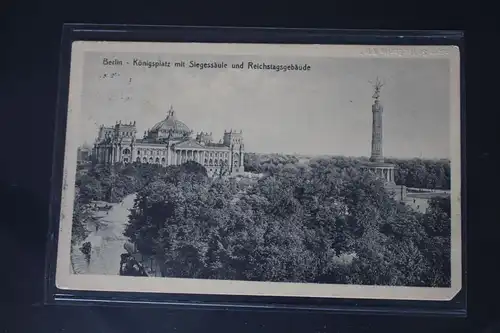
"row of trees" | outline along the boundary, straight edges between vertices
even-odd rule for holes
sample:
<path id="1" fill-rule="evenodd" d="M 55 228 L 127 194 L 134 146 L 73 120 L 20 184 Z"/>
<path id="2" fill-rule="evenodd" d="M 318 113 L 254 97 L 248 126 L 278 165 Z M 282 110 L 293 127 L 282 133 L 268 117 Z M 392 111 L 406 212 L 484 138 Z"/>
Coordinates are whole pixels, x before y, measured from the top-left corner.
<path id="1" fill-rule="evenodd" d="M 450 189 L 450 160 L 437 160 L 415 159 L 404 160 L 400 159 L 386 159 L 386 163 L 391 163 L 396 165 L 395 180 L 398 185 L 404 185 L 408 187 L 436 189 Z M 293 155 L 267 154 L 257 154 L 247 153 L 245 156 L 245 168 L 247 171 L 260 173 L 273 172 L 282 166 L 288 164 L 305 163 L 316 160 L 318 158 L 300 157 Z M 337 166 L 342 168 L 353 167 L 359 167 L 364 163 L 369 161 L 365 158 L 333 157 L 321 157 L 321 159 L 328 159 Z"/>
<path id="2" fill-rule="evenodd" d="M 395 180 L 397 184 L 405 185 L 409 187 L 449 190 L 451 185 L 450 170 L 450 160 L 435 160 L 413 159 L 408 160 L 388 159 L 387 162 L 395 164 L 397 166 L 395 176 Z"/>
<path id="3" fill-rule="evenodd" d="M 126 165 L 116 164 L 112 166 L 96 165 L 92 166 L 88 165 L 78 167 L 76 175 L 74 209 L 73 208 L 72 242 L 76 243 L 80 242 L 87 237 L 88 233 L 86 226 L 87 222 L 91 221 L 96 210 L 90 203 L 94 201 L 119 202 L 126 196 L 139 190 L 151 182 L 165 174 L 166 170 L 160 166 L 153 164 L 145 164 L 135 163 Z"/>
<path id="4" fill-rule="evenodd" d="M 432 199 L 427 213 L 421 214 L 394 200 L 388 195 L 380 181 L 358 167 L 362 161 L 345 158 L 323 158 L 309 159 L 306 164 L 298 157 L 273 155 L 264 157 L 248 156 L 246 162 L 246 169 L 267 174 L 259 180 L 242 182 L 221 178 L 209 178 L 201 165 L 190 162 L 181 167 L 171 167 L 138 190 L 136 200 L 125 235 L 136 243 L 141 253 L 155 256 L 163 265 L 163 275 L 173 277 L 302 282 L 421 286 L 450 286 L 450 198 Z"/>

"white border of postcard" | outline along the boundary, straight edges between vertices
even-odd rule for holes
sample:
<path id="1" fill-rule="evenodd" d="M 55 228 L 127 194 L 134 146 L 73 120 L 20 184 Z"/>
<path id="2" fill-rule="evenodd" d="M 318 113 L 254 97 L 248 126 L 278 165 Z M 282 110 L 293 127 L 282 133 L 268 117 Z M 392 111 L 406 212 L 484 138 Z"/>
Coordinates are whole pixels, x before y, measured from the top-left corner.
<path id="1" fill-rule="evenodd" d="M 146 42 L 108 42 L 76 41 L 72 46 L 69 98 L 61 205 L 56 277 L 56 287 L 62 290 L 194 294 L 267 296 L 403 300 L 424 300 L 443 301 L 450 300 L 462 289 L 461 194 L 460 71 L 460 56 L 458 46 L 403 46 L 337 45 L 293 45 L 259 44 L 164 43 Z M 78 120 L 82 111 L 81 106 L 84 54 L 91 51 L 96 52 L 146 52 L 154 54 L 171 53 L 181 54 L 228 55 L 271 55 L 343 58 L 368 58 L 373 57 L 396 58 L 444 58 L 450 60 L 450 127 L 451 169 L 452 180 L 451 189 L 451 208 L 452 216 L 451 239 L 451 288 L 446 288 L 324 284 L 237 281 L 172 278 L 136 277 L 97 275 L 77 275 L 70 272 L 70 257 L 72 216 L 77 155 L 77 138 L 71 135 L 78 126 Z"/>

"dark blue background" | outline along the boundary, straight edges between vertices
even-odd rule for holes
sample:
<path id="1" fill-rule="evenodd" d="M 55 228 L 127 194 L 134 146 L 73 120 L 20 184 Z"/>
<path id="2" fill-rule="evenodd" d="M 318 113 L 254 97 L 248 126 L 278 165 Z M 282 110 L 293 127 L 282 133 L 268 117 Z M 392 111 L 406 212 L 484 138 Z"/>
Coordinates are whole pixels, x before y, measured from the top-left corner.
<path id="1" fill-rule="evenodd" d="M 283 3 L 233 2 L 228 4 L 201 1 L 195 4 L 186 1 L 149 3 L 136 1 L 24 1 L 4 0 L 0 5 L 0 111 L 1 117 L 0 146 L 0 215 L 1 265 L 0 326 L 10 332 L 220 332 L 408 332 L 478 332 L 495 331 L 495 318 L 500 318 L 500 307 L 498 302 L 500 275 L 495 267 L 500 263 L 498 247 L 497 173 L 498 168 L 493 161 L 498 154 L 496 112 L 497 56 L 495 11 L 478 1 L 467 3 L 447 1 L 337 1 L 316 5 L 312 2 Z M 173 311 L 153 309 L 42 306 L 44 257 L 48 216 L 49 189 L 57 86 L 60 34 L 64 22 L 71 23 L 143 24 L 306 27 L 327 28 L 465 29 L 467 57 L 467 134 L 469 253 L 469 319 L 363 316 L 217 311 Z"/>

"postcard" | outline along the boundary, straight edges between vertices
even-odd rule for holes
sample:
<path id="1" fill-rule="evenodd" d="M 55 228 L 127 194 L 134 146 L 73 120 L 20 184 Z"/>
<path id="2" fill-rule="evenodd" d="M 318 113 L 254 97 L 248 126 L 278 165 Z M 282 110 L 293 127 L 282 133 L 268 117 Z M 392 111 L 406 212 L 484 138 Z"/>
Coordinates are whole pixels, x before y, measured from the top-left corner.
<path id="1" fill-rule="evenodd" d="M 460 53 L 455 46 L 406 46 L 108 42 L 79 41 L 72 44 L 69 96 L 56 274 L 57 288 L 68 290 L 193 294 L 444 301 L 452 299 L 462 288 L 462 252 L 460 110 Z"/>

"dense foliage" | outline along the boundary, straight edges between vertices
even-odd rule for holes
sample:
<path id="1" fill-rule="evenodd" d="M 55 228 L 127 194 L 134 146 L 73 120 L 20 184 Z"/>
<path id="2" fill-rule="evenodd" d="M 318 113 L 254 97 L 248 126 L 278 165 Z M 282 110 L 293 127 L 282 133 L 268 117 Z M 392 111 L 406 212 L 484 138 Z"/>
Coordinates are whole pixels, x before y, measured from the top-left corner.
<path id="1" fill-rule="evenodd" d="M 83 167 L 81 166 L 77 167 L 74 207 L 73 211 L 72 242 L 77 243 L 85 239 L 88 234 L 86 226 L 87 222 L 92 220 L 95 209 L 90 203 L 94 201 L 119 202 L 126 196 L 137 191 L 167 172 L 166 170 L 157 165 L 141 164 L 120 165 L 118 164 L 113 166 L 104 166 L 100 165 L 92 166 L 88 165 Z"/>
<path id="2" fill-rule="evenodd" d="M 72 224 L 72 236 L 71 240 L 72 244 L 78 243 L 84 240 L 87 236 L 88 232 L 85 226 L 88 220 L 92 218 L 92 214 L 87 203 L 85 202 L 86 200 L 80 193 L 79 187 L 75 187 L 75 194 L 73 211 Z"/>
<path id="3" fill-rule="evenodd" d="M 395 164 L 397 166 L 395 176 L 395 180 L 397 184 L 405 185 L 409 187 L 450 190 L 450 160 L 434 160 L 414 159 L 408 160 L 388 159 L 387 162 Z"/>
<path id="4" fill-rule="evenodd" d="M 433 199 L 426 214 L 416 212 L 388 196 L 381 182 L 359 168 L 361 161 L 347 158 L 326 158 L 302 159 L 298 157 L 273 155 L 261 156 L 247 154 L 246 170 L 265 174 L 261 179 L 240 181 L 224 178 L 208 178 L 203 167 L 193 162 L 179 167 L 169 167 L 158 172 L 153 166 L 128 166 L 115 173 L 112 191 L 107 186 L 110 175 L 95 177 L 101 185 L 83 190 L 103 199 L 110 190 L 109 196 L 117 200 L 128 193 L 137 192 L 135 205 L 130 215 L 130 223 L 125 232 L 143 254 L 155 255 L 162 264 L 164 276 L 197 278 L 366 284 L 381 285 L 450 286 L 450 198 Z"/>
<path id="5" fill-rule="evenodd" d="M 396 165 L 395 180 L 398 185 L 404 185 L 408 187 L 450 190 L 450 160 L 405 159 L 386 159 L 386 163 L 391 163 Z M 258 173 L 271 173 L 287 164 L 306 164 L 318 158 L 303 157 L 292 155 L 268 154 L 257 154 L 247 153 L 245 156 L 245 170 Z M 356 167 L 368 160 L 364 158 L 330 157 L 329 159 L 338 167 Z"/>

